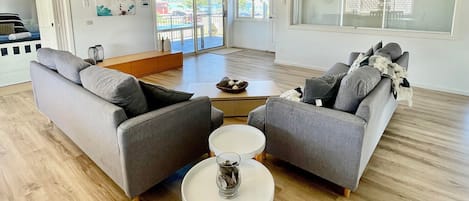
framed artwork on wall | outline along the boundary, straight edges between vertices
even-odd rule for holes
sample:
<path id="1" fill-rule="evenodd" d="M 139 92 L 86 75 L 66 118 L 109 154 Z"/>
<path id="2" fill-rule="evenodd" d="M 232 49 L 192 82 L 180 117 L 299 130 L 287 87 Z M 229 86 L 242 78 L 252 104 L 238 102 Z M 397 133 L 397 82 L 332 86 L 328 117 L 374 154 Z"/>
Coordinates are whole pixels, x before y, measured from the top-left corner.
<path id="1" fill-rule="evenodd" d="M 114 16 L 131 15 L 135 15 L 136 13 L 136 0 L 96 0 L 96 8 L 97 16 Z"/>

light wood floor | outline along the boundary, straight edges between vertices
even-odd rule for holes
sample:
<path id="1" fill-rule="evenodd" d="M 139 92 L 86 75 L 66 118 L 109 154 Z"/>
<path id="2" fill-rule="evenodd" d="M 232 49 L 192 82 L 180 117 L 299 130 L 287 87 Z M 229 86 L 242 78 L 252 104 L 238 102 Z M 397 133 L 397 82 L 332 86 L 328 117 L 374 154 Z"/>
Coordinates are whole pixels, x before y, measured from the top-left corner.
<path id="1" fill-rule="evenodd" d="M 265 164 L 272 173 L 276 184 L 275 201 L 354 200 L 358 201 L 373 200 L 391 201 L 396 200 L 469 200 L 469 97 L 420 89 L 415 89 L 414 108 L 401 105 L 396 112 L 384 134 L 361 180 L 358 190 L 352 194 L 350 200 L 338 195 L 340 188 L 315 176 L 276 159 L 269 155 Z M 47 122 L 46 118 L 35 109 L 32 93 L 29 84 L 19 86 L 0 88 L 0 201 L 25 200 L 91 200 L 127 200 L 123 192 L 85 155 L 59 130 Z M 297 68 L 273 65 L 273 54 L 254 51 L 243 51 L 223 56 L 210 54 L 186 58 L 184 70 L 176 70 L 146 77 L 142 80 L 184 90 L 190 82 L 214 82 L 226 75 L 241 79 L 252 80 L 264 80 L 269 79 L 277 81 L 280 88 L 284 90 L 303 85 L 304 78 L 322 74 L 321 72 Z M 180 171 L 142 195 L 142 200 L 165 201 L 180 200 L 180 185 L 185 171 Z M 245 122 L 245 118 L 225 119 L 226 124 Z"/>

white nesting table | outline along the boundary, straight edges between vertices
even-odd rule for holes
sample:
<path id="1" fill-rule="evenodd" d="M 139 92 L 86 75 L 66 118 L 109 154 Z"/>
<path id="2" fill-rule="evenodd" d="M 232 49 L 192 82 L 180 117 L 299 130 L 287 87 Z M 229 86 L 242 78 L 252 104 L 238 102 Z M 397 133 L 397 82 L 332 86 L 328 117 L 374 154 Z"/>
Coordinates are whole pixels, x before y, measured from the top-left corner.
<path id="1" fill-rule="evenodd" d="M 241 183 L 238 194 L 235 198 L 229 199 L 222 198 L 218 193 L 218 188 L 216 182 L 216 177 L 218 166 L 216 162 L 216 158 L 209 158 L 197 164 L 189 170 L 189 172 L 184 177 L 181 188 L 182 200 L 185 201 L 273 201 L 275 188 L 273 177 L 267 168 L 260 163 L 252 159 L 241 161 L 240 166 Z"/>
<path id="2" fill-rule="evenodd" d="M 250 159 L 255 158 L 260 161 L 262 161 L 263 153 L 265 146 L 266 139 L 264 134 L 258 129 L 254 127 L 247 125 L 227 125 L 219 128 L 212 132 L 209 138 L 209 148 L 213 155 L 218 155 L 224 152 L 234 152 L 240 155 L 242 160 Z"/>

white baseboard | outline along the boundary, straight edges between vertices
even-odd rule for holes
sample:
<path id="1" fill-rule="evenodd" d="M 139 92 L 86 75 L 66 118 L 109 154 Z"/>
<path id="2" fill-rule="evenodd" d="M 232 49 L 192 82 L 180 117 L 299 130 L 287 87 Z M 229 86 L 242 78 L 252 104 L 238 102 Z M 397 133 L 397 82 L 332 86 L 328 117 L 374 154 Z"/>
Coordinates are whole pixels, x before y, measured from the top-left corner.
<path id="1" fill-rule="evenodd" d="M 280 65 L 291 66 L 310 69 L 321 71 L 326 71 L 330 68 L 316 66 L 308 65 L 306 65 L 299 63 L 292 62 L 283 60 L 275 59 L 274 62 L 274 64 Z"/>
<path id="2" fill-rule="evenodd" d="M 455 89 L 451 89 L 443 87 L 441 87 L 425 84 L 412 82 L 412 80 L 410 80 L 412 86 L 437 91 L 455 94 L 467 96 L 469 96 L 469 91 L 464 91 Z M 283 60 L 275 59 L 274 62 L 275 64 L 280 65 L 292 66 L 297 67 L 310 69 L 322 71 L 326 71 L 329 69 L 328 68 L 316 66 L 306 65 L 299 63 L 292 62 Z"/>
<path id="3" fill-rule="evenodd" d="M 449 93 L 456 94 L 460 95 L 469 96 L 469 91 L 463 91 L 455 89 L 450 89 L 443 87 L 434 86 L 426 84 L 418 83 L 411 83 L 413 82 L 409 83 L 413 86 L 420 88 L 437 91 Z"/>

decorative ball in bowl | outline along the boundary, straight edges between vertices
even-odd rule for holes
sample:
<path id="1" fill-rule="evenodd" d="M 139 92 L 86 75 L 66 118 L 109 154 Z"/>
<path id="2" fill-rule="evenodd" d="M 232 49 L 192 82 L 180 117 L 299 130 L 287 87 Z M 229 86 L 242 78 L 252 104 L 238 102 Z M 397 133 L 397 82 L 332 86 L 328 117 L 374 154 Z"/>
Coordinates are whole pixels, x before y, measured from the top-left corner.
<path id="1" fill-rule="evenodd" d="M 244 92 L 248 85 L 248 82 L 246 81 L 239 80 L 228 78 L 230 77 L 224 77 L 220 82 L 216 84 L 216 87 L 221 90 L 228 93 L 239 93 Z"/>

